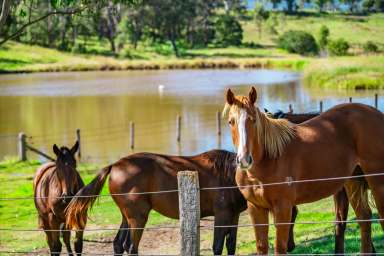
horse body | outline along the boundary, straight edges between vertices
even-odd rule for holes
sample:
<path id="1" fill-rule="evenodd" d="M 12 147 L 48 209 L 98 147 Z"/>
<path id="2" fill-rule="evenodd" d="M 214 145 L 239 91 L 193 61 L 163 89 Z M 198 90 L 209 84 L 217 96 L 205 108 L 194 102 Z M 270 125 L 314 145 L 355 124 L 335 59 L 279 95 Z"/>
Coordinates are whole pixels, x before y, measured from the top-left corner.
<path id="1" fill-rule="evenodd" d="M 226 110 L 229 114 L 233 141 L 238 148 L 237 161 L 240 168 L 237 172 L 236 179 L 239 186 L 248 185 L 259 185 L 257 189 L 239 187 L 245 197 L 254 205 L 253 218 L 268 222 L 268 210 L 272 211 L 275 223 L 287 223 L 291 218 L 291 211 L 286 210 L 294 205 L 316 201 L 334 194 L 342 189 L 346 181 L 340 180 L 332 180 L 317 182 L 296 183 L 271 186 L 263 186 L 263 184 L 294 180 L 302 180 L 351 176 L 356 166 L 360 166 L 365 174 L 384 172 L 384 115 L 372 107 L 360 104 L 343 104 L 335 107 L 320 115 L 301 124 L 293 125 L 284 120 L 272 120 L 254 106 L 257 96 L 256 91 L 253 87 L 248 97 L 235 97 L 232 92 L 228 90 Z M 373 194 L 380 216 L 384 218 L 384 176 L 366 177 Z M 287 225 L 276 225 L 275 253 L 285 254 L 287 250 L 288 229 Z M 268 228 L 262 227 L 256 227 L 257 246 L 258 252 L 263 254 L 268 253 Z M 371 252 L 373 248 L 370 243 L 367 248 L 362 249 Z M 381 224 L 384 229 L 384 221 Z"/>
<path id="2" fill-rule="evenodd" d="M 177 190 L 177 172 L 187 170 L 195 170 L 199 172 L 199 184 L 201 188 L 229 186 L 236 186 L 234 178 L 236 167 L 234 163 L 235 154 L 222 150 L 213 150 L 199 155 L 189 157 L 183 156 L 171 156 L 147 153 L 137 153 L 121 159 L 115 163 L 103 169 L 91 183 L 79 191 L 77 195 L 98 194 L 101 189 L 106 178 L 110 174 L 109 185 L 110 193 L 123 195 L 112 195 L 113 199 L 121 211 L 123 220 L 121 227 L 132 228 L 128 231 L 120 230 L 115 238 L 114 249 L 116 254 L 126 251 L 130 254 L 136 254 L 143 230 L 137 229 L 145 227 L 150 210 L 154 210 L 167 217 L 177 219 L 179 218 L 178 192 L 174 192 L 143 194 L 128 194 L 126 193 L 143 192 Z M 237 225 L 240 213 L 247 208 L 246 201 L 238 189 L 225 189 L 223 190 L 204 190 L 200 192 L 201 217 L 215 216 L 215 225 Z M 215 255 L 221 255 L 225 239 L 229 255 L 235 255 L 237 228 L 215 228 L 214 233 L 214 239 L 213 250 Z M 82 216 L 93 202 L 90 198 L 75 198 L 68 207 L 67 217 L 69 224 L 73 227 L 83 227 Z"/>
<path id="3" fill-rule="evenodd" d="M 56 147 L 55 151 L 59 154 L 58 159 L 56 162 L 47 163 L 38 168 L 34 177 L 33 185 L 34 191 L 34 197 L 35 206 L 38 212 L 38 216 L 39 228 L 44 229 L 47 237 L 47 241 L 52 255 L 59 255 L 61 251 L 60 230 L 62 230 L 63 239 L 69 255 L 73 255 L 70 244 L 70 231 L 63 231 L 62 228 L 65 227 L 65 209 L 69 203 L 69 198 L 66 196 L 72 196 L 84 186 L 83 182 L 72 161 L 67 162 L 67 159 L 73 150 L 77 150 L 77 146 L 76 147 L 70 150 L 64 147 L 60 149 Z M 77 232 L 75 244 L 75 252 L 80 254 L 82 250 L 82 232 Z M 62 157 L 62 152 L 66 152 L 67 156 Z M 54 230 L 52 231 L 45 231 L 47 230 Z"/>

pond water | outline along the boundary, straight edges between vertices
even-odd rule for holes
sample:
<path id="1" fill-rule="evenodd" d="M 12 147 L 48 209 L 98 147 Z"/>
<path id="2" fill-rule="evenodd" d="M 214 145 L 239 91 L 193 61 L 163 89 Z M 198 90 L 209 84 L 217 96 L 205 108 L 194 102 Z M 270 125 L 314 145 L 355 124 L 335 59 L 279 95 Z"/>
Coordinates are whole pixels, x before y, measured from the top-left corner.
<path id="1" fill-rule="evenodd" d="M 31 145 L 52 155 L 52 144 L 71 145 L 75 142 L 75 132 L 78 127 L 81 131 L 82 160 L 88 162 L 111 162 L 131 153 L 130 143 L 129 121 L 135 122 L 135 152 L 144 151 L 189 155 L 215 148 L 233 149 L 226 120 L 222 120 L 222 136 L 218 138 L 216 126 L 216 112 L 222 109 L 224 102 L 224 94 L 227 88 L 232 87 L 236 93 L 247 94 L 251 85 L 255 85 L 258 92 L 258 105 L 271 111 L 282 110 L 286 111 L 291 103 L 295 112 L 311 112 L 319 110 L 319 101 L 324 100 L 324 110 L 340 102 L 347 102 L 349 97 L 353 97 L 353 101 L 374 105 L 374 94 L 383 91 L 358 91 L 309 89 L 302 84 L 300 73 L 268 70 L 240 70 L 181 70 L 86 72 L 19 74 L 0 76 L 0 159 L 17 154 L 17 133 L 25 132 Z M 181 115 L 181 143 L 176 142 L 176 115 Z M 379 98 L 379 109 L 384 110 L 384 99 Z M 32 152 L 28 152 L 28 158 L 41 158 Z"/>

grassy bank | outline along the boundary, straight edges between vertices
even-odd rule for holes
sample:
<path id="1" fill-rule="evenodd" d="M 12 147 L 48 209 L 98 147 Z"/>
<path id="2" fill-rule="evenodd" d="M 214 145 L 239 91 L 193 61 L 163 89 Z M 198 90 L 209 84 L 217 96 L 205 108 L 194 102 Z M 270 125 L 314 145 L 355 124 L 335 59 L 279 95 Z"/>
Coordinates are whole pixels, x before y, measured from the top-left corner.
<path id="1" fill-rule="evenodd" d="M 40 163 L 36 162 L 19 163 L 14 160 L 7 160 L 0 163 L 0 180 L 2 184 L 0 191 L 1 197 L 23 197 L 32 195 L 32 180 L 34 172 Z M 298 246 L 293 253 L 332 253 L 334 241 L 333 236 L 333 226 L 329 224 L 319 224 L 317 225 L 296 225 L 295 230 L 295 238 Z M 24 200 L 20 201 L 0 201 L 0 224 L 2 228 L 35 229 L 37 225 L 36 211 L 32 200 Z M 37 232 L 14 232 L 2 231 L 0 238 L 0 250 L 23 251 L 35 250 L 41 248 L 46 248 L 45 237 L 43 233 Z M 102 197 L 92 211 L 87 228 L 105 227 L 114 228 L 118 227 L 121 219 L 119 211 L 110 197 Z M 326 199 L 318 202 L 301 206 L 297 222 L 314 221 L 330 221 L 334 220 L 332 199 Z M 252 228 L 239 228 L 237 252 L 241 254 L 254 253 L 255 245 Z M 348 252 L 358 252 L 360 240 L 358 224 L 348 224 L 346 235 L 346 248 Z M 161 216 L 157 212 L 152 212 L 147 226 L 168 225 L 174 225 L 178 222 Z M 378 224 L 373 224 L 373 239 L 378 252 L 384 252 L 384 246 L 382 242 L 384 238 L 383 232 Z M 98 167 L 94 165 L 81 164 L 78 169 L 87 184 L 95 174 Z M 115 231 L 85 232 L 85 239 L 112 240 Z M 211 242 L 213 233 L 209 230 L 201 230 L 202 253 L 210 253 Z M 251 223 L 245 213 L 240 220 L 241 224 Z M 274 228 L 270 232 L 270 245 L 273 246 Z M 354 218 L 353 212 L 350 208 L 350 219 Z M 85 248 L 89 248 L 93 244 L 85 243 Z M 102 193 L 109 193 L 106 186 Z"/>
<path id="2" fill-rule="evenodd" d="M 314 87 L 327 88 L 354 89 L 384 89 L 384 55 L 378 55 L 374 56 L 367 56 L 349 57 L 335 58 L 319 59 L 315 61 L 311 61 L 310 64 L 305 67 L 304 74 L 305 84 Z"/>
<path id="3" fill-rule="evenodd" d="M 0 73 L 37 72 L 74 71 L 107 70 L 135 70 L 158 69 L 193 69 L 216 68 L 267 68 L 284 67 L 289 69 L 300 70 L 308 59 L 299 56 L 282 53 L 276 50 L 266 53 L 264 49 L 239 49 L 235 48 L 200 50 L 195 52 L 193 57 L 179 58 L 157 55 L 150 60 L 136 59 L 132 60 L 115 58 L 106 56 L 73 54 L 36 46 L 31 46 L 19 43 L 11 42 L 4 47 L 0 48 Z M 266 58 L 271 52 L 277 53 Z M 232 57 L 234 53 L 238 54 L 236 58 Z M 259 55 L 262 57 L 254 57 Z"/>

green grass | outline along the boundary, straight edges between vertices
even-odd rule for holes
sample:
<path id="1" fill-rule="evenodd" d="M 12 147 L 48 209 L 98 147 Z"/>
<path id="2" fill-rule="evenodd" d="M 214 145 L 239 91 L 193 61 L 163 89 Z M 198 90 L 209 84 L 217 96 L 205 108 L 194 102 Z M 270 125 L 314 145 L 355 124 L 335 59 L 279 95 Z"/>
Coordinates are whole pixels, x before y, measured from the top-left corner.
<path id="1" fill-rule="evenodd" d="M 384 89 L 384 55 L 371 55 L 373 56 L 368 56 L 346 57 L 321 59 L 310 63 L 304 70 L 304 79 L 307 85 L 323 88 L 332 88 L 336 87 L 342 89 Z"/>
<path id="2" fill-rule="evenodd" d="M 0 163 L 0 180 L 2 185 L 0 189 L 0 197 L 19 197 L 32 196 L 32 181 L 35 170 L 40 164 L 38 161 L 18 162 L 14 159 L 7 159 Z M 333 224 L 303 225 L 297 224 L 295 230 L 296 248 L 293 253 L 332 253 L 334 247 Z M 0 228 L 37 229 L 37 223 L 36 210 L 32 200 L 20 201 L 0 201 Z M 45 235 L 39 232 L 5 232 L 0 233 L 0 250 L 26 251 L 41 248 L 46 248 Z M 110 197 L 102 197 L 91 212 L 87 228 L 104 227 L 118 227 L 121 220 L 119 211 Z M 315 221 L 334 221 L 333 204 L 331 199 L 325 199 L 315 203 L 299 206 L 300 212 L 296 222 Z M 255 242 L 252 228 L 239 228 L 237 244 L 237 252 L 241 254 L 253 253 L 255 249 Z M 348 224 L 346 235 L 346 252 L 358 252 L 360 240 L 358 224 Z M 155 212 L 151 212 L 147 226 L 166 225 L 175 225 L 177 221 L 168 219 Z M 384 252 L 384 237 L 383 232 L 378 224 L 373 224 L 373 240 L 378 252 Z M 85 182 L 89 182 L 100 166 L 81 164 L 78 169 Z M 205 245 L 203 253 L 210 253 L 213 231 L 203 229 L 201 235 L 201 243 Z M 114 231 L 86 232 L 85 239 L 97 239 L 110 238 L 114 236 Z M 245 212 L 240 219 L 241 225 L 250 223 L 248 216 Z M 273 242 L 275 231 L 271 226 L 270 233 L 270 247 L 273 248 Z M 350 208 L 349 220 L 354 218 L 353 212 Z M 106 185 L 101 193 L 109 193 Z M 376 211 L 374 217 L 378 217 Z"/>
<path id="3" fill-rule="evenodd" d="M 280 15 L 279 22 L 277 29 L 278 34 L 281 34 L 289 30 L 303 30 L 312 34 L 317 38 L 321 26 L 324 25 L 328 27 L 330 31 L 330 39 L 344 38 L 355 47 L 359 47 L 368 40 L 370 40 L 381 46 L 382 50 L 384 46 L 383 42 L 384 28 L 384 15 L 383 13 L 364 16 L 357 16 L 337 14 L 320 14 L 310 13 L 305 16 L 287 16 Z M 244 35 L 244 42 L 255 42 L 264 45 L 269 45 L 274 44 L 274 40 L 276 36 L 270 33 L 265 24 L 263 28 L 262 36 L 260 39 L 256 27 L 254 21 L 248 21 L 243 23 Z"/>

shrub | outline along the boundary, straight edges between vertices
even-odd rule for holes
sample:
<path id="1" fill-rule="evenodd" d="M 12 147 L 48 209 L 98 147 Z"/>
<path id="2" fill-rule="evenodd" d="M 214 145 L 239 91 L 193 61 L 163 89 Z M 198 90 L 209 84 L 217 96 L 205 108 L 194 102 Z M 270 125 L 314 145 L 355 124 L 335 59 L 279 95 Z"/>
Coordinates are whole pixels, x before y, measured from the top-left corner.
<path id="1" fill-rule="evenodd" d="M 318 53 L 318 47 L 314 38 L 311 34 L 304 31 L 298 31 L 292 30 L 286 32 L 278 38 L 278 47 L 286 50 L 291 53 L 297 53 L 303 55 L 314 55 Z"/>
<path id="2" fill-rule="evenodd" d="M 365 53 L 373 53 L 378 52 L 378 46 L 374 43 L 371 41 L 367 41 L 367 42 L 363 44 L 363 49 Z"/>
<path id="3" fill-rule="evenodd" d="M 330 33 L 328 27 L 324 25 L 322 25 L 320 29 L 319 42 L 319 46 L 321 49 L 325 49 L 328 43 L 328 38 Z"/>
<path id="4" fill-rule="evenodd" d="M 234 45 L 236 46 L 241 45 L 243 37 L 243 30 L 240 23 L 236 20 L 236 18 L 230 15 L 221 15 L 218 19 L 215 24 L 215 35 L 216 43 L 221 45 L 224 46 Z"/>
<path id="5" fill-rule="evenodd" d="M 343 56 L 347 55 L 348 50 L 350 46 L 349 45 L 347 41 L 341 38 L 336 40 L 328 42 L 328 50 L 331 55 L 336 56 Z"/>

